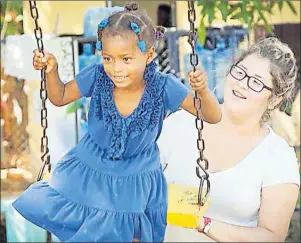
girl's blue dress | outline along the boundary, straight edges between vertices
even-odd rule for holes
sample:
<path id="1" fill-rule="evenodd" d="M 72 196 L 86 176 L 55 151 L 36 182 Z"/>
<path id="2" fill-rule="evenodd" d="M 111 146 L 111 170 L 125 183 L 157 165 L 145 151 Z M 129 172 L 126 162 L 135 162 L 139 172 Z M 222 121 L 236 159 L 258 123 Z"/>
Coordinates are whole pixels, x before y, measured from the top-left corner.
<path id="1" fill-rule="evenodd" d="M 172 76 L 156 71 L 156 65 L 153 61 L 147 68 L 145 74 L 146 86 L 139 104 L 129 116 L 124 117 L 118 112 L 113 99 L 113 83 L 104 71 L 103 64 L 94 64 L 84 69 L 75 77 L 82 96 L 91 97 L 89 116 L 89 128 L 87 133 L 76 146 L 63 157 L 57 164 L 49 181 L 40 181 L 33 184 L 13 203 L 14 208 L 31 222 L 55 234 L 63 242 L 131 242 L 135 237 L 142 242 L 163 242 L 165 233 L 167 209 L 167 185 L 162 170 L 156 141 L 160 134 L 164 118 L 169 114 L 177 110 L 189 91 L 183 84 Z"/>

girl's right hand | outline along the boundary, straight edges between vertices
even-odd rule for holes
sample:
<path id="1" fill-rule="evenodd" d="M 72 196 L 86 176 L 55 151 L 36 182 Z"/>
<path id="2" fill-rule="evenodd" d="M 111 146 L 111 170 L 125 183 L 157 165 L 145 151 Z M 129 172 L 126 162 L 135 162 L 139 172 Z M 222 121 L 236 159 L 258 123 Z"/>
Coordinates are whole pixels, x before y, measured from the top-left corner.
<path id="1" fill-rule="evenodd" d="M 54 55 L 53 55 L 49 53 L 43 53 L 46 55 L 42 56 L 44 55 L 36 49 L 35 51 L 34 49 L 33 66 L 36 70 L 41 70 L 46 67 L 46 73 L 49 73 L 57 67 L 57 61 Z"/>

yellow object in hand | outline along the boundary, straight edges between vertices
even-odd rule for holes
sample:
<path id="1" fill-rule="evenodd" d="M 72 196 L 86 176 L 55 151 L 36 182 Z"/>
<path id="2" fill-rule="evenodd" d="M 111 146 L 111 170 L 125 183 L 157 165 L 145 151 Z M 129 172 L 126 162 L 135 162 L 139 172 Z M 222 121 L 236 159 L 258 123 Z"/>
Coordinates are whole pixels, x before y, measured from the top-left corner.
<path id="1" fill-rule="evenodd" d="M 202 208 L 197 204 L 198 200 L 198 188 L 196 187 L 183 185 L 172 183 L 168 184 L 168 203 L 167 222 L 168 224 L 175 225 L 181 227 L 196 229 L 198 225 L 199 220 L 203 217 L 208 207 L 208 200 Z"/>

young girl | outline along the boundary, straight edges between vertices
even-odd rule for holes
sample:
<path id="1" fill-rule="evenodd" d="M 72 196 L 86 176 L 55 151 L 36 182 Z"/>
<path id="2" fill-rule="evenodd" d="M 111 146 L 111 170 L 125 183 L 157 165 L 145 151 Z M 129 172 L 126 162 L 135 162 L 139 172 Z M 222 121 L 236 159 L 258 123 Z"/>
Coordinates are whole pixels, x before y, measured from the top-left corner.
<path id="1" fill-rule="evenodd" d="M 167 208 L 167 187 L 160 163 L 158 148 L 156 142 L 160 134 L 164 117 L 177 110 L 179 106 L 192 113 L 197 114 L 193 105 L 193 97 L 181 82 L 171 76 L 156 71 L 156 66 L 154 62 L 156 37 L 162 36 L 160 28 L 156 30 L 150 19 L 137 11 L 137 4 L 127 4 L 124 11 L 115 13 L 99 23 L 97 49 L 102 51 L 103 65 L 98 64 L 87 67 L 78 74 L 75 79 L 64 85 L 59 78 L 56 59 L 52 54 L 45 54 L 44 58 L 41 53 L 35 52 L 34 61 L 34 68 L 40 70 L 46 66 L 48 95 L 51 102 L 58 106 L 65 105 L 78 99 L 83 96 L 91 98 L 89 114 L 89 129 L 78 145 L 70 151 L 57 163 L 49 182 L 41 181 L 34 183 L 12 204 L 26 219 L 56 235 L 61 240 L 65 242 L 130 242 L 134 240 L 145 242 L 163 242 L 165 233 Z M 204 119 L 212 124 L 221 120 L 221 111 L 218 103 L 207 87 L 207 82 L 203 74 L 198 71 L 190 74 L 189 79 L 202 98 L 202 114 Z"/>

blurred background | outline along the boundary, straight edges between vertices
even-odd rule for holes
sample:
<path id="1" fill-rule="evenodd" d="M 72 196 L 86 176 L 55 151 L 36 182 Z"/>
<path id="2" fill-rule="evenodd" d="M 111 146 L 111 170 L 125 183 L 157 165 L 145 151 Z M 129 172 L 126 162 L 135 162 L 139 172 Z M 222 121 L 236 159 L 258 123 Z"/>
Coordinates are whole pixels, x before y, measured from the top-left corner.
<path id="1" fill-rule="evenodd" d="M 1 225 L 0 242 L 54 242 L 58 240 L 26 221 L 12 210 L 11 203 L 22 191 L 35 181 L 41 164 L 41 156 L 40 147 L 42 131 L 41 125 L 40 72 L 33 70 L 32 65 L 33 50 L 37 48 L 34 32 L 34 22 L 32 18 L 28 1 L 9 1 L 1 0 Z M 271 1 L 223 1 L 199 0 L 195 2 L 196 12 L 196 24 L 199 39 L 196 48 L 200 61 L 198 65 L 207 72 L 210 89 L 214 92 L 220 103 L 223 103 L 223 93 L 224 79 L 233 59 L 251 44 L 260 38 L 268 36 L 276 36 L 293 48 L 300 68 L 300 2 L 287 0 Z M 102 58 L 95 50 L 97 26 L 100 21 L 114 11 L 120 9 L 128 1 L 36 1 L 39 15 L 38 24 L 42 29 L 45 50 L 55 54 L 58 60 L 60 76 L 64 83 L 70 80 L 83 68 L 90 64 L 102 62 Z M 160 71 L 174 74 L 182 82 L 189 87 L 186 78 L 187 72 L 191 70 L 189 58 L 191 48 L 187 41 L 189 29 L 187 1 L 157 1 L 137 1 L 140 9 L 145 9 L 155 24 L 167 27 L 166 35 L 158 44 L 156 61 Z M 87 115 L 90 99 L 82 99 L 67 106 L 58 108 L 47 102 L 49 148 L 52 166 L 77 143 L 87 130 Z M 292 105 L 286 104 L 275 113 L 271 125 L 277 133 L 284 137 L 295 149 L 300 162 L 300 91 L 295 94 Z M 299 200 L 289 231 L 286 242 L 300 242 L 300 202 Z"/>

